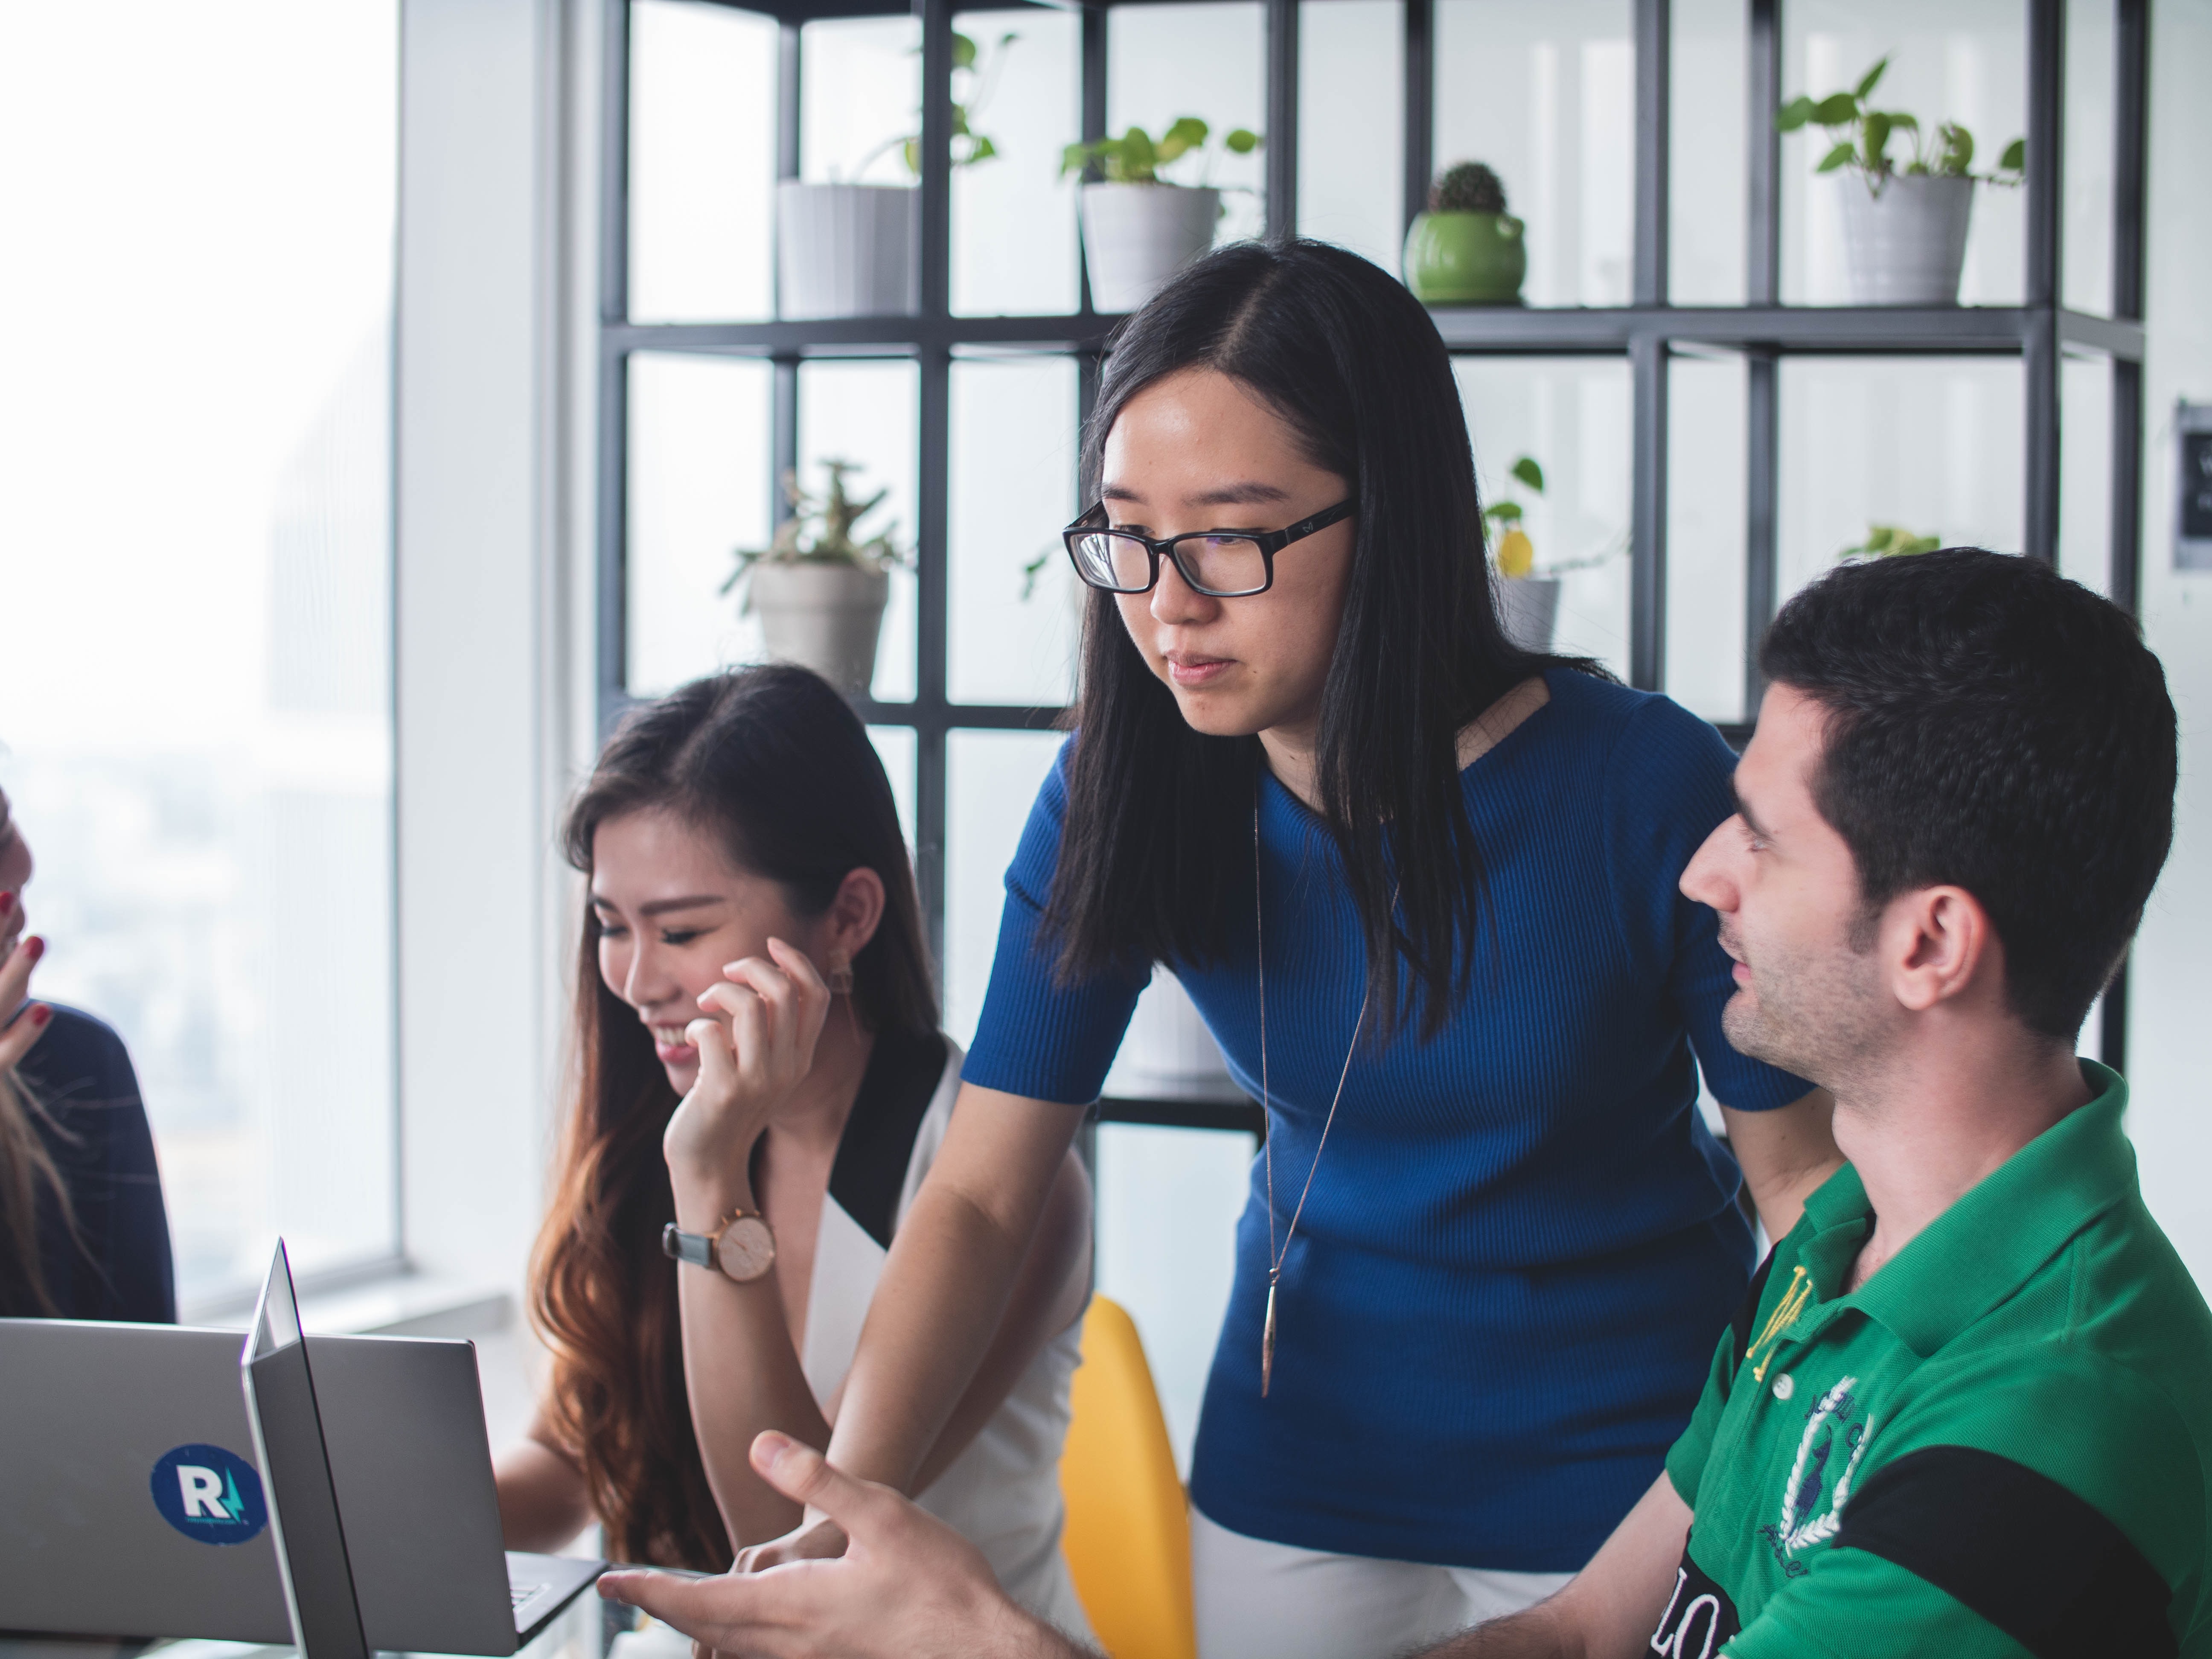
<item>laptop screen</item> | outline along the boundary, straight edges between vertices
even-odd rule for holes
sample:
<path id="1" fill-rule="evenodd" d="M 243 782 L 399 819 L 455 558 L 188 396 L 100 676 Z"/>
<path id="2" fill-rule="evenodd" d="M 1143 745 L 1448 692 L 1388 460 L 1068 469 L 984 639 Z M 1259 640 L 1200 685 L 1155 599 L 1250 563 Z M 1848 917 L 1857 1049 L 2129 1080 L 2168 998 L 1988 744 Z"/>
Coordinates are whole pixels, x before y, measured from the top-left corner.
<path id="1" fill-rule="evenodd" d="M 369 1659 L 311 1372 L 285 1251 L 279 1241 L 241 1359 L 245 1391 L 258 1458 L 264 1474 L 270 1522 L 296 1645 L 306 1659 Z"/>

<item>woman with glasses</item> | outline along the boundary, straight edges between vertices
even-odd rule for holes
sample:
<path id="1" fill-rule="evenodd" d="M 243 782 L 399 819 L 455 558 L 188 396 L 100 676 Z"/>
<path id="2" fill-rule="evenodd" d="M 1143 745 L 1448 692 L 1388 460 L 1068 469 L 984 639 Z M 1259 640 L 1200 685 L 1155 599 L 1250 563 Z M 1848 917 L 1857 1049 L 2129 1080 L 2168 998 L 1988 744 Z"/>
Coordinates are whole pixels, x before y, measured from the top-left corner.
<path id="1" fill-rule="evenodd" d="M 1186 270 L 1127 325 L 1109 355 L 1082 465 L 1095 505 L 1066 535 L 1089 597 L 1075 731 L 1035 805 L 1012 866 L 992 981 L 948 1140 L 894 1247 L 850 1375 L 829 1455 L 846 1471 L 903 1486 L 983 1352 L 1050 1182 L 1157 963 L 1178 975 L 1270 1127 L 1237 1238 L 1237 1271 L 1198 1431 L 1190 1487 L 1200 1649 L 1206 1657 L 1382 1655 L 1540 1598 L 1579 1568 L 1651 1480 L 1691 1410 L 1754 1259 L 1738 1170 L 1776 1237 L 1834 1158 L 1824 1096 L 1730 1049 L 1722 1017 L 1735 983 L 1711 915 L 1676 889 L 1689 857 L 1731 810 L 1731 756 L 1715 730 L 1662 696 L 1624 689 L 1590 663 L 1529 653 L 1504 637 L 1493 609 L 1468 432 L 1446 351 L 1426 312 L 1379 268 L 1340 249 L 1296 243 L 1224 248 Z M 763 1561 L 838 1547 L 827 1523 L 770 1546 Z M 1698 1115 L 1699 1066 L 1732 1129 L 1733 1158 Z"/>

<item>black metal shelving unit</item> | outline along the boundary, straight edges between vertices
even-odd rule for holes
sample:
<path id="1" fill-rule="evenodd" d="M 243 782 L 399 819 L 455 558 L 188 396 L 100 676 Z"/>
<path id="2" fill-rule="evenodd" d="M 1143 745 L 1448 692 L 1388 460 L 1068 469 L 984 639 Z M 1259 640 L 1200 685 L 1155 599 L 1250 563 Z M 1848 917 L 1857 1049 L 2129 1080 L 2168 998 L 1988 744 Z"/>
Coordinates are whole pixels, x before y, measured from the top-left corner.
<path id="1" fill-rule="evenodd" d="M 1782 161 L 1771 117 L 1782 94 L 1782 0 L 1747 0 L 1747 301 L 1743 307 L 1678 307 L 1668 303 L 1669 0 L 1632 0 L 1636 56 L 1632 304 L 1613 308 L 1437 307 L 1433 315 L 1454 353 L 1626 358 L 1632 379 L 1628 678 L 1638 688 L 1665 688 L 1668 363 L 1679 347 L 1740 351 L 1747 362 L 1746 714 L 1761 694 L 1753 648 L 1778 603 L 1778 364 L 1787 356 L 2007 356 L 2021 360 L 2025 381 L 2025 554 L 2055 562 L 2059 539 L 2060 357 L 2069 350 L 2109 360 L 2112 405 L 2109 592 L 2131 611 L 2138 601 L 2141 549 L 2146 106 L 2148 0 L 2117 0 L 2112 315 L 2069 311 L 2060 303 L 2066 0 L 2026 0 L 2027 170 L 2024 303 L 2016 307 L 1870 307 L 1780 304 Z M 598 693 L 603 727 L 627 702 L 628 358 L 635 351 L 748 356 L 774 365 L 772 477 L 797 462 L 800 362 L 841 356 L 905 357 L 919 368 L 917 507 L 918 692 L 911 702 L 858 702 L 866 721 L 916 732 L 916 870 L 933 952 L 943 959 L 948 734 L 956 730 L 1045 729 L 1060 709 L 951 702 L 947 693 L 950 365 L 963 347 L 1073 355 L 1085 412 L 1093 400 L 1099 355 L 1116 319 L 1091 310 L 1086 281 L 1079 311 L 1066 316 L 961 317 L 950 311 L 952 0 L 763 0 L 743 8 L 780 22 L 777 176 L 799 177 L 802 25 L 829 17 L 915 15 L 921 23 L 921 310 L 917 315 L 819 321 L 653 325 L 629 319 L 629 0 L 605 0 L 597 499 Z M 1265 234 L 1297 234 L 1300 0 L 1261 0 L 1265 21 Z M 1436 103 L 1435 0 L 1402 0 L 1404 220 L 1425 204 Z M 1105 134 L 1108 10 L 1081 7 L 1080 133 L 1088 139 Z M 1257 1129 L 1257 1108 L 1212 1103 L 1108 1101 L 1109 1120 Z M 2127 988 L 2124 974 L 2106 997 L 2101 1037 L 2107 1063 L 2124 1064 Z M 1748 732 L 1740 726 L 1722 728 L 1739 747 Z"/>

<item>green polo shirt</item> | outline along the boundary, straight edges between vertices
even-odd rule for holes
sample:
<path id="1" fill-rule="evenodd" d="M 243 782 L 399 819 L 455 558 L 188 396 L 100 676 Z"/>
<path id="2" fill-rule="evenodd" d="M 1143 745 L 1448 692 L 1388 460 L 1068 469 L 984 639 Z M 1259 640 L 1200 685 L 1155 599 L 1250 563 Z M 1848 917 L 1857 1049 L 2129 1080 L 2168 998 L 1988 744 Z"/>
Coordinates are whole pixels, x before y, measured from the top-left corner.
<path id="1" fill-rule="evenodd" d="M 1671 1483 L 1695 1513 L 1674 1594 L 1650 1649 L 1669 1659 L 1888 1656 L 2212 1656 L 2212 1585 L 2208 1585 L 2208 1471 L 2212 1471 L 2212 1313 L 2140 1198 L 2134 1152 L 2120 1128 L 2127 1088 L 2117 1073 L 2082 1061 L 2096 1098 L 2056 1124 L 1958 1200 L 1853 1294 L 1841 1292 L 1874 1218 L 1859 1176 L 1847 1164 L 1808 1200 L 1803 1218 L 1771 1255 L 1720 1350 L 1692 1421 L 1666 1461 Z"/>

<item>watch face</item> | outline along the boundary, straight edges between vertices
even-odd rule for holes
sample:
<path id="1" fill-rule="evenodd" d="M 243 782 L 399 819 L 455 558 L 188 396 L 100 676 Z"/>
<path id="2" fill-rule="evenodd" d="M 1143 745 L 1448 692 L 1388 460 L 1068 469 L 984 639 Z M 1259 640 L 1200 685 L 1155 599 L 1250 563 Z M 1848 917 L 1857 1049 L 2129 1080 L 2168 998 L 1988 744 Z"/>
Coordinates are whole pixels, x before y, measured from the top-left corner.
<path id="1" fill-rule="evenodd" d="M 775 1249 L 773 1232 L 764 1219 L 756 1216 L 744 1216 L 731 1222 L 720 1235 L 716 1252 L 718 1267 L 730 1279 L 741 1283 L 752 1282 L 766 1273 L 774 1262 Z"/>

